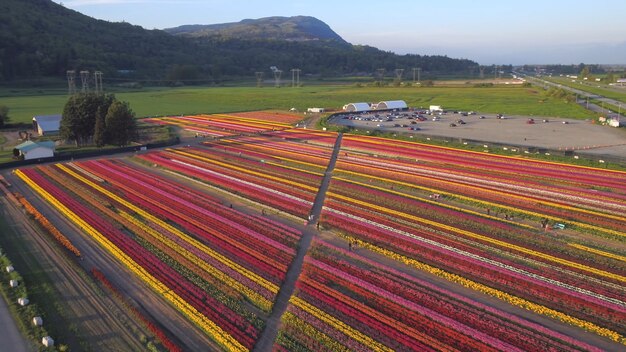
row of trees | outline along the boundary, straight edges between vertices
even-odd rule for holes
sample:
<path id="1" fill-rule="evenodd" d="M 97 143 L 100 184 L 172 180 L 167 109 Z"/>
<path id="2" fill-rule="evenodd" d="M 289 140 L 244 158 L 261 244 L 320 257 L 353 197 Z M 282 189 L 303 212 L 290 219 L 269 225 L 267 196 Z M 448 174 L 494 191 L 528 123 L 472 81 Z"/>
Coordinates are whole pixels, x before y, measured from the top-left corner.
<path id="1" fill-rule="evenodd" d="M 137 135 L 135 116 L 128 103 L 118 101 L 112 93 L 107 95 L 92 93 L 79 93 L 70 97 L 64 108 L 60 128 L 60 135 L 62 139 L 74 141 L 78 147 L 92 142 L 99 147 L 108 144 L 123 146 L 129 144 Z"/>

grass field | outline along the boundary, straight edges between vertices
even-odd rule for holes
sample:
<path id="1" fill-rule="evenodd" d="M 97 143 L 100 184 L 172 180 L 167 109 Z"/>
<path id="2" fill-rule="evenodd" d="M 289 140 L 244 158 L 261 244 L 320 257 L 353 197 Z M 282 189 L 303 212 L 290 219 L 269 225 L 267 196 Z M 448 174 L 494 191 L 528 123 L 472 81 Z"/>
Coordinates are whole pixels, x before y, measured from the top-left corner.
<path id="1" fill-rule="evenodd" d="M 571 79 L 559 77 L 542 77 L 546 80 L 566 86 L 602 96 L 608 98 L 620 101 L 626 104 L 626 89 L 618 90 L 618 88 L 613 88 L 602 83 L 596 82 L 589 82 L 582 84 L 576 82 L 571 82 Z"/>
<path id="2" fill-rule="evenodd" d="M 329 109 L 340 109 L 344 104 L 352 102 L 376 102 L 384 100 L 404 100 L 412 107 L 427 107 L 431 105 L 442 105 L 445 109 L 472 110 L 487 113 L 498 113 L 556 117 L 589 118 L 594 116 L 581 107 L 545 96 L 541 90 L 516 86 L 498 86 L 491 88 L 453 87 L 383 87 L 332 86 L 307 86 L 299 88 L 284 87 L 280 88 L 226 87 L 208 88 L 204 87 L 180 88 L 146 88 L 140 91 L 115 93 L 118 99 L 129 102 L 137 117 L 202 113 L 218 113 L 240 111 L 270 109 L 287 110 L 295 106 L 300 112 L 309 107 L 323 107 Z M 68 95 L 44 95 L 10 96 L 0 98 L 0 105 L 9 106 L 11 121 L 29 123 L 33 116 L 37 115 L 61 113 Z"/>

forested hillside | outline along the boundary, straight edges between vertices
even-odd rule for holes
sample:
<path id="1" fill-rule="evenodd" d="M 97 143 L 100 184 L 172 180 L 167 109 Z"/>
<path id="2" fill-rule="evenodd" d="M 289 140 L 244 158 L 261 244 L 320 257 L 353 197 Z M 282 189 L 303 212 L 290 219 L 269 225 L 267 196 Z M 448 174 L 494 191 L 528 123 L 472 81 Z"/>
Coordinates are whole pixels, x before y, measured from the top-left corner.
<path id="1" fill-rule="evenodd" d="M 64 77 L 67 70 L 101 70 L 107 79 L 116 78 L 192 82 L 196 80 L 219 80 L 228 78 L 253 77 L 255 71 L 269 71 L 269 66 L 277 66 L 285 70 L 298 67 L 306 74 L 338 75 L 355 73 L 371 75 L 379 68 L 385 68 L 389 75 L 395 68 L 403 68 L 408 71 L 414 67 L 421 67 L 424 74 L 467 74 L 478 66 L 474 61 L 454 59 L 442 56 L 398 55 L 365 46 L 354 46 L 344 41 L 322 22 L 310 17 L 285 18 L 273 17 L 271 26 L 256 25 L 255 35 L 243 38 L 234 31 L 220 31 L 218 35 L 173 35 L 161 30 L 148 30 L 126 23 L 114 23 L 93 19 L 48 0 L 1 0 L 0 5 L 0 81 L 49 76 Z M 248 25 L 255 25 L 254 19 L 240 22 Z M 218 25 L 212 28 L 228 28 Z"/>

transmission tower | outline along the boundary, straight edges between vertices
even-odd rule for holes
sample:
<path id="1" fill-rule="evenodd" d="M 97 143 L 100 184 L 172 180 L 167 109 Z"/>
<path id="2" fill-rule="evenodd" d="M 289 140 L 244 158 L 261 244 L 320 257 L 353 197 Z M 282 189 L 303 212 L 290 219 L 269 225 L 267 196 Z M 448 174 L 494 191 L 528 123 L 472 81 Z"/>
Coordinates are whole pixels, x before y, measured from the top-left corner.
<path id="1" fill-rule="evenodd" d="M 404 70 L 405 69 L 395 69 L 396 81 L 398 82 L 402 82 L 402 78 Z"/>
<path id="2" fill-rule="evenodd" d="M 275 83 L 275 87 L 280 87 L 280 82 L 281 76 L 283 71 L 277 69 L 273 71 L 274 75 Z"/>
<path id="3" fill-rule="evenodd" d="M 483 66 L 479 66 L 479 68 L 480 76 L 478 76 L 482 79 L 484 79 L 484 75 L 485 67 Z"/>
<path id="4" fill-rule="evenodd" d="M 379 81 L 379 84 L 382 85 L 383 83 L 385 72 L 385 68 L 379 68 L 378 70 L 377 68 L 377 73 Z"/>
<path id="5" fill-rule="evenodd" d="M 67 74 L 68 90 L 68 95 L 72 95 L 76 93 L 76 87 L 75 80 L 76 72 L 73 70 L 69 70 L 65 73 Z"/>
<path id="6" fill-rule="evenodd" d="M 84 71 L 80 71 L 80 72 L 82 87 L 81 91 L 84 93 L 89 91 L 89 71 L 83 70 Z"/>
<path id="7" fill-rule="evenodd" d="M 301 69 L 293 69 L 291 70 L 292 74 L 292 87 L 298 87 L 300 84 L 300 75 Z"/>
<path id="8" fill-rule="evenodd" d="M 264 73 L 260 71 L 259 71 L 255 72 L 255 73 L 257 81 L 257 87 L 262 87 L 263 79 L 263 75 Z"/>
<path id="9" fill-rule="evenodd" d="M 102 76 L 102 72 L 100 71 L 95 71 L 94 74 L 95 93 L 98 94 L 103 94 Z"/>

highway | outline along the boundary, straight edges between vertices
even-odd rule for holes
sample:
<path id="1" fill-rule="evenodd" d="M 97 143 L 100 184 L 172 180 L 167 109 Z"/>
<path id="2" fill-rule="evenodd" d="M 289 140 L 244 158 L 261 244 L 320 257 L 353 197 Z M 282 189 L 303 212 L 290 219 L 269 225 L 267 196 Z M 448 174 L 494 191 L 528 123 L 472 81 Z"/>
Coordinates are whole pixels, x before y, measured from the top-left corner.
<path id="1" fill-rule="evenodd" d="M 577 94 L 578 98 L 577 103 L 591 111 L 601 114 L 605 114 L 609 110 L 608 106 L 606 107 L 592 103 L 587 103 L 587 98 L 592 99 L 609 104 L 614 106 L 626 108 L 626 105 L 620 101 L 612 99 L 599 95 L 560 84 L 548 81 L 543 79 L 518 72 L 512 72 L 516 75 L 523 77 L 532 83 L 546 88 L 551 87 L 557 87 L 571 92 Z M 611 113 L 606 115 L 605 117 L 622 119 L 624 115 L 614 111 Z"/>

